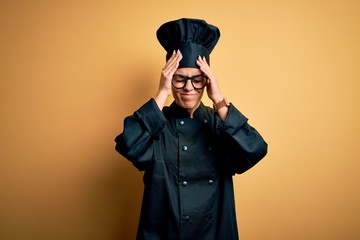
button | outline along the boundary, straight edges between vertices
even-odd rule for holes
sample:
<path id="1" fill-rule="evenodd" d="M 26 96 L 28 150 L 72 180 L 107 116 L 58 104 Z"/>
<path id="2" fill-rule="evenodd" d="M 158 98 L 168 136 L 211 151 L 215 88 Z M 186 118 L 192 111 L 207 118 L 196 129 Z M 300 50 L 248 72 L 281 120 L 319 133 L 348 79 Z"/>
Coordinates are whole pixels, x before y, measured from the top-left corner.
<path id="1" fill-rule="evenodd" d="M 183 181 L 182 184 L 184 186 L 186 186 L 188 184 L 187 181 Z"/>
<path id="2" fill-rule="evenodd" d="M 204 123 L 208 123 L 208 120 L 206 119 L 203 120 Z"/>
<path id="3" fill-rule="evenodd" d="M 187 223 L 190 219 L 190 217 L 189 216 L 185 216 L 185 220 Z"/>
<path id="4" fill-rule="evenodd" d="M 209 185 L 212 185 L 214 181 L 210 179 L 208 182 Z"/>
<path id="5" fill-rule="evenodd" d="M 212 214 L 208 214 L 207 218 L 209 219 L 207 220 L 211 220 L 212 218 Z"/>
<path id="6" fill-rule="evenodd" d="M 209 151 L 212 151 L 212 147 L 210 145 L 208 148 Z"/>
<path id="7" fill-rule="evenodd" d="M 178 123 L 180 123 L 180 125 L 184 125 L 185 122 L 182 120 Z"/>
<path id="8" fill-rule="evenodd" d="M 182 148 L 185 152 L 186 150 L 187 152 L 188 148 L 187 146 L 183 146 Z"/>

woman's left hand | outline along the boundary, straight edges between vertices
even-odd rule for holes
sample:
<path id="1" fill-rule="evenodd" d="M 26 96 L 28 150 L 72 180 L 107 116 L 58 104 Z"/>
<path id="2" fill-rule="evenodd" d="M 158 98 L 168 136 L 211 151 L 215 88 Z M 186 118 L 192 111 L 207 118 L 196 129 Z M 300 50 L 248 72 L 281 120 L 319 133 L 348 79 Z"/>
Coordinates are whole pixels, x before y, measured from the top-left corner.
<path id="1" fill-rule="evenodd" d="M 216 76 L 215 76 L 207 62 L 205 57 L 201 57 L 199 56 L 197 60 L 197 63 L 200 68 L 200 69 L 208 78 L 209 79 L 206 87 L 207 89 L 207 93 L 208 97 L 212 100 L 214 104 L 218 103 L 218 102 L 223 100 L 223 98 L 221 94 Z"/>

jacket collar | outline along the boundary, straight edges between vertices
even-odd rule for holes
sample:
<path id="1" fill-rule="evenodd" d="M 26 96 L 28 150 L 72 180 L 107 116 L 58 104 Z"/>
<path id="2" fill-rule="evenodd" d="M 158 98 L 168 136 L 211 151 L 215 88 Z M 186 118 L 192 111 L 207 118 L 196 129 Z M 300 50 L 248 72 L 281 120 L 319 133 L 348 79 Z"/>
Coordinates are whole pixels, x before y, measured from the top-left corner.
<path id="1" fill-rule="evenodd" d="M 185 109 L 179 106 L 173 101 L 171 105 L 169 106 L 169 110 L 170 114 L 176 118 L 188 118 L 190 117 L 190 113 Z M 206 108 L 206 107 L 201 101 L 200 104 L 198 108 L 195 111 L 193 117 L 202 120 L 207 119 Z"/>

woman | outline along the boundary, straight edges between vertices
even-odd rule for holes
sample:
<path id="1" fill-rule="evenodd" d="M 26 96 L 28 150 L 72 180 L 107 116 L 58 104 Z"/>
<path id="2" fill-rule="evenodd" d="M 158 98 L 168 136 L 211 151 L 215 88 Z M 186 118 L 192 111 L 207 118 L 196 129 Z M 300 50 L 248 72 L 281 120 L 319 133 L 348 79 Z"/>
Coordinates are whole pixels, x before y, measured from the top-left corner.
<path id="1" fill-rule="evenodd" d="M 157 31 L 158 40 L 167 52 L 167 62 L 161 73 L 159 88 L 155 96 L 124 120 L 124 130 L 116 139 L 116 150 L 133 163 L 135 167 L 144 172 L 144 193 L 137 239 L 188 239 L 225 240 L 238 239 L 232 176 L 237 173 L 242 173 L 251 168 L 267 154 L 267 144 L 256 130 L 247 123 L 247 118 L 240 113 L 233 104 L 229 103 L 221 94 L 217 80 L 209 65 L 209 56 L 220 36 L 218 28 L 198 19 L 180 19 L 163 24 Z M 205 106 L 201 101 L 206 87 L 207 96 L 214 102 L 213 108 Z M 174 101 L 170 106 L 164 106 L 167 99 L 172 94 Z"/>

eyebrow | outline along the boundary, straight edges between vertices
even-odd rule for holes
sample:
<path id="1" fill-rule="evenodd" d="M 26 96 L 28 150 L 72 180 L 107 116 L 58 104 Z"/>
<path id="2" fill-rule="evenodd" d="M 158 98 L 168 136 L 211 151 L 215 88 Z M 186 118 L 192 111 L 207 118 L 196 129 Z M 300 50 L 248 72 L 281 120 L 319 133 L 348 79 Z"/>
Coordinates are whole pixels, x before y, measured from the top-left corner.
<path id="1" fill-rule="evenodd" d="M 200 74 L 189 76 L 184 75 L 180 74 L 173 74 L 173 76 L 177 76 L 186 77 L 192 77 L 199 76 L 203 76 L 203 74 Z"/>

